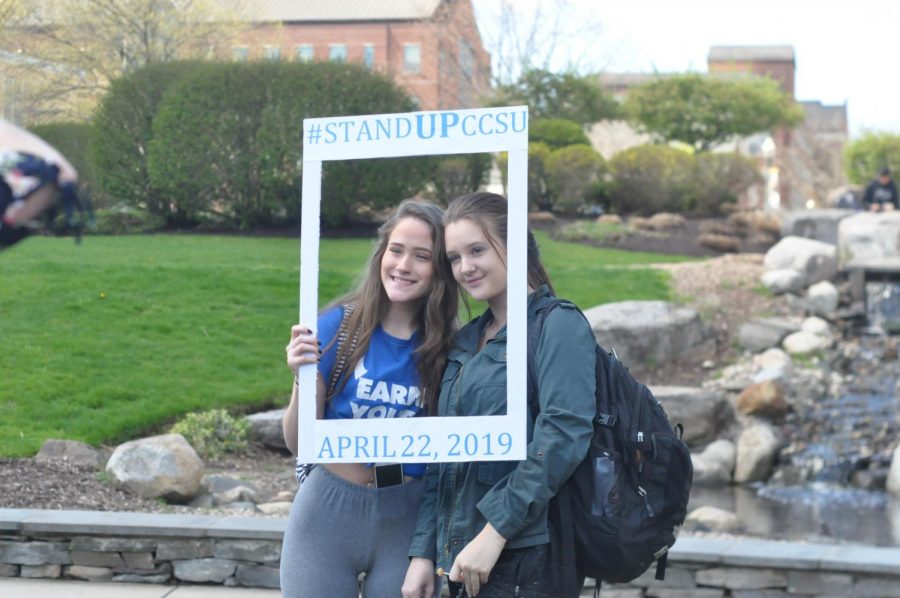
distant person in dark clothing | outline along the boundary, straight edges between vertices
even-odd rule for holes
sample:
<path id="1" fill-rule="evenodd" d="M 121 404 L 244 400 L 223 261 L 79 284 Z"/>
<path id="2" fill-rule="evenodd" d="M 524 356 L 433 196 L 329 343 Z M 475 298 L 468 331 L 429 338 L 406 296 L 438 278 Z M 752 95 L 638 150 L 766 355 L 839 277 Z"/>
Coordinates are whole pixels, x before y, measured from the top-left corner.
<path id="1" fill-rule="evenodd" d="M 866 188 L 863 199 L 863 203 L 869 211 L 877 212 L 886 211 L 890 211 L 898 208 L 898 192 L 894 181 L 888 168 L 883 168 L 876 179 L 872 180 Z"/>
<path id="2" fill-rule="evenodd" d="M 71 163 L 58 151 L 36 135 L 0 118 L 0 251 L 21 241 L 52 220 L 58 204 L 65 208 L 68 224 L 74 223 L 74 210 L 81 211 L 81 204 L 77 193 L 78 175 Z M 44 218 L 44 225 L 39 221 Z"/>

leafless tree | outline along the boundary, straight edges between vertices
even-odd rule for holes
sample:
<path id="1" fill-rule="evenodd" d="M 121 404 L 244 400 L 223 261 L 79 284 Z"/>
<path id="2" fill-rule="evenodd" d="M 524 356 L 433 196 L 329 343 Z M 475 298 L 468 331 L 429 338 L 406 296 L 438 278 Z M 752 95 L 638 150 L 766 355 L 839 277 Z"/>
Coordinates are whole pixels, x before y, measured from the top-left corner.
<path id="1" fill-rule="evenodd" d="M 595 17 L 585 17 L 585 10 L 579 10 L 572 0 L 548 0 L 529 2 L 506 0 L 493 1 L 483 0 L 477 3 L 479 10 L 479 19 L 484 25 L 482 32 L 487 49 L 492 54 L 494 82 L 504 86 L 516 81 L 523 72 L 535 69 L 550 71 L 579 72 L 596 68 L 595 60 L 599 53 L 584 51 L 585 41 L 598 39 L 602 30 L 601 22 Z M 572 44 L 573 39 L 580 43 Z"/>

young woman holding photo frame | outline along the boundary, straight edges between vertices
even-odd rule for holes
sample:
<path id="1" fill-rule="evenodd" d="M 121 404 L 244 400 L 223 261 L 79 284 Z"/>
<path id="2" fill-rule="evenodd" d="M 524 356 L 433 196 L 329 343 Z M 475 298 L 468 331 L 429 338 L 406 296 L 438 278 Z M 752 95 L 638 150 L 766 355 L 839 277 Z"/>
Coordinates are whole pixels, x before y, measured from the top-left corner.
<path id="1" fill-rule="evenodd" d="M 300 365 L 318 363 L 317 418 L 335 419 L 371 417 L 413 417 L 435 413 L 439 385 L 458 311 L 458 291 L 445 254 L 441 208 L 429 202 L 405 199 L 379 229 L 378 243 L 359 288 L 328 305 L 320 315 L 316 335 L 304 324 L 294 326 L 286 350 L 288 366 L 296 373 Z M 330 463 L 313 467 L 297 493 L 286 529 L 281 562 L 281 589 L 286 598 L 356 598 L 359 594 L 358 577 L 364 574 L 363 598 L 380 598 L 399 595 L 408 563 L 407 554 L 421 498 L 425 465 Z M 297 452 L 298 386 L 295 382 L 290 404 L 284 417 L 284 436 L 290 450 Z"/>

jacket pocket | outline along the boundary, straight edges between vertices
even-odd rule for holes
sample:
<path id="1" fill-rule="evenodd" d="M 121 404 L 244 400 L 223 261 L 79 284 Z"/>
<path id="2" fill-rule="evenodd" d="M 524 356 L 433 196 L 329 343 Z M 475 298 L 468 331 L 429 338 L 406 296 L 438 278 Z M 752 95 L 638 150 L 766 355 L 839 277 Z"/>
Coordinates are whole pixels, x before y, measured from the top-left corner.
<path id="1" fill-rule="evenodd" d="M 517 462 L 499 461 L 486 461 L 477 463 L 476 478 L 478 482 L 491 486 L 493 486 L 512 471 L 516 466 Z"/>

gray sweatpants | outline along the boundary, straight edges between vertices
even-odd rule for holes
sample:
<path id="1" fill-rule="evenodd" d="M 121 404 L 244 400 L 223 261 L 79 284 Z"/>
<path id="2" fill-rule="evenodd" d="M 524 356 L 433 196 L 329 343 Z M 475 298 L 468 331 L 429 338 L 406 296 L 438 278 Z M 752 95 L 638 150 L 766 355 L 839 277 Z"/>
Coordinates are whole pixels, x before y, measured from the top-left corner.
<path id="1" fill-rule="evenodd" d="M 362 598 L 398 598 L 409 563 L 408 552 L 415 527 L 423 484 L 419 481 L 380 489 L 358 486 L 334 475 L 322 466 L 316 466 L 301 486 L 294 500 L 284 536 L 280 573 L 282 594 L 286 598 L 359 598 L 358 577 L 365 574 Z"/>

